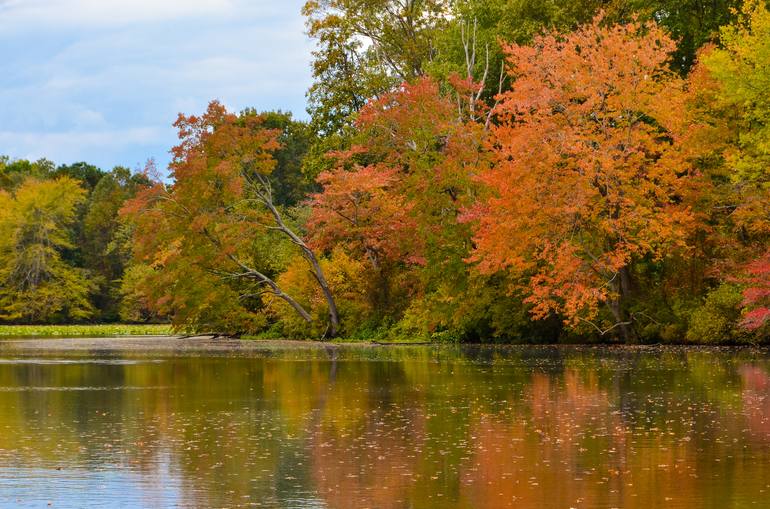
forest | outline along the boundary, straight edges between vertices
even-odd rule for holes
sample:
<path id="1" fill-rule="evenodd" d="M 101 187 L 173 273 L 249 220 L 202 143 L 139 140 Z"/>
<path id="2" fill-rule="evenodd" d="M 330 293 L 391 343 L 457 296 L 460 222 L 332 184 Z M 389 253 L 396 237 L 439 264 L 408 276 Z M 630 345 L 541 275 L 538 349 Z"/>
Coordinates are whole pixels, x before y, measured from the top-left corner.
<path id="1" fill-rule="evenodd" d="M 0 158 L 0 324 L 169 323 L 180 332 L 280 338 L 489 342 L 758 343 L 770 341 L 770 10 L 762 0 L 311 0 L 303 8 L 308 36 L 315 42 L 307 122 L 282 111 L 229 111 L 215 99 L 205 111 L 180 113 L 174 124 L 179 138 L 167 173 L 150 160 L 142 170 Z"/>

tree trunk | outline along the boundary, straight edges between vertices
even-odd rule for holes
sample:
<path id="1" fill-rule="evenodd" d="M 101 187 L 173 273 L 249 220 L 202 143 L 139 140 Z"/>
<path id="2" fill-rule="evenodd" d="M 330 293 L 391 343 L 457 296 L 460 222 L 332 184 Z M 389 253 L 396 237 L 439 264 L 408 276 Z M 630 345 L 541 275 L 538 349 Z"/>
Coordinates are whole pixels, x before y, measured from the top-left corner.
<path id="1" fill-rule="evenodd" d="M 312 318 L 310 314 L 296 301 L 290 296 L 286 294 L 281 291 L 278 292 L 280 293 L 276 293 L 276 296 L 282 299 L 292 306 L 299 315 L 308 323 L 312 323 Z"/>
<path id="2" fill-rule="evenodd" d="M 269 181 L 262 175 L 256 175 L 263 189 L 255 189 L 257 195 L 262 202 L 269 210 L 277 226 L 276 230 L 280 231 L 289 237 L 290 240 L 301 249 L 303 256 L 311 265 L 313 274 L 321 289 L 327 304 L 329 312 L 330 328 L 330 336 L 335 337 L 339 331 L 339 317 L 336 304 L 319 262 L 313 251 L 307 245 L 304 241 L 285 224 L 280 213 L 273 203 L 272 198 Z"/>
<path id="3" fill-rule="evenodd" d="M 622 338 L 624 343 L 630 343 L 630 336 L 627 323 L 624 319 L 624 314 L 622 308 L 622 299 L 619 295 L 608 302 L 608 306 L 616 322 L 616 326 L 620 329 Z"/>
<path id="4" fill-rule="evenodd" d="M 312 317 L 300 304 L 289 295 L 282 291 L 275 281 L 259 271 L 248 266 L 232 254 L 228 254 L 228 257 L 242 269 L 248 277 L 254 278 L 262 284 L 269 286 L 273 295 L 284 300 L 295 309 L 300 316 L 308 323 L 312 322 Z M 213 238 L 210 234 L 208 238 Z"/>
<path id="5" fill-rule="evenodd" d="M 628 293 L 630 289 L 630 275 L 626 267 L 620 269 L 612 285 L 615 296 L 608 304 L 609 307 L 621 332 L 621 337 L 625 343 L 630 343 L 632 338 L 632 332 L 630 328 L 623 309 L 623 299 Z"/>
<path id="6" fill-rule="evenodd" d="M 339 316 L 335 301 L 329 287 L 317 258 L 311 249 L 302 242 L 301 247 L 306 259 L 309 261 L 313 269 L 313 273 L 321 289 L 328 306 L 330 323 L 330 336 L 335 337 L 339 331 Z"/>

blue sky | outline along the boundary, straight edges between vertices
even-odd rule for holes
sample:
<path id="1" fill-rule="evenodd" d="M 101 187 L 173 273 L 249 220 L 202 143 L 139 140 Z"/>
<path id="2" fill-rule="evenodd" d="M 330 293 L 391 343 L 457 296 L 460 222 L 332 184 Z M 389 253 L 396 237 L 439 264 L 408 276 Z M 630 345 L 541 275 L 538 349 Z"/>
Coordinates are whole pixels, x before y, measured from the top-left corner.
<path id="1" fill-rule="evenodd" d="M 292 111 L 297 118 L 306 118 L 304 94 L 310 83 L 310 54 L 313 45 L 306 36 L 300 10 L 304 0 L 0 0 L 0 153 L 15 158 L 47 158 L 59 163 L 86 161 L 106 169 L 119 165 L 135 168 L 153 156 L 163 169 L 169 160 L 168 150 L 175 144 L 175 131 L 171 125 L 179 112 L 198 113 L 215 97 L 235 111 L 251 105 L 259 110 L 278 109 Z"/>

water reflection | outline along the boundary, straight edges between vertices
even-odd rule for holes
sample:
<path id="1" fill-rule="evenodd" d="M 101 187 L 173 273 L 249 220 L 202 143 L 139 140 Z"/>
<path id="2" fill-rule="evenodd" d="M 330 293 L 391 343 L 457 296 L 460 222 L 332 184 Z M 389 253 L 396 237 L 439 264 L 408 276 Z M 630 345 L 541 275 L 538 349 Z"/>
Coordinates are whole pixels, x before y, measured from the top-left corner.
<path id="1" fill-rule="evenodd" d="M 770 498 L 770 355 L 763 351 L 697 350 L 622 350 L 523 348 L 432 349 L 428 348 L 344 348 L 325 351 L 264 352 L 255 357 L 169 357 L 164 359 L 6 358 L 0 361 L 0 505 L 23 507 L 229 507 L 363 508 L 664 507 L 766 507 Z"/>

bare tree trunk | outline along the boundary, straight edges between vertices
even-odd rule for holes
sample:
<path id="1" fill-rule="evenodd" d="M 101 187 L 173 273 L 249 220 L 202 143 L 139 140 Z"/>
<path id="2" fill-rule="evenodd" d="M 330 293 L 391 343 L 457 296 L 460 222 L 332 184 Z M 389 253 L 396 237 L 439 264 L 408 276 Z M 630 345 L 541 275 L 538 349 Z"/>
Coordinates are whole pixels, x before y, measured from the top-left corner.
<path id="1" fill-rule="evenodd" d="M 260 200 L 267 208 L 270 212 L 277 226 L 273 228 L 283 233 L 290 239 L 290 241 L 299 247 L 304 257 L 310 265 L 312 274 L 318 283 L 326 301 L 329 312 L 330 328 L 329 333 L 331 337 L 335 337 L 339 331 L 339 316 L 337 307 L 331 291 L 319 262 L 315 254 L 300 237 L 285 224 L 280 213 L 273 203 L 270 183 L 266 177 L 258 174 L 257 176 L 259 188 L 255 187 L 255 191 Z"/>
<path id="2" fill-rule="evenodd" d="M 254 279 L 270 288 L 268 292 L 285 301 L 308 323 L 312 322 L 312 317 L 298 302 L 289 295 L 282 291 L 278 284 L 269 277 L 261 272 L 245 264 L 233 254 L 226 255 L 244 271 L 240 276 Z M 217 245 L 221 245 L 217 239 L 204 227 L 204 233 L 211 241 Z"/>
<path id="3" fill-rule="evenodd" d="M 289 303 L 302 318 L 308 323 L 312 323 L 312 318 L 306 310 L 296 301 L 290 296 L 286 294 L 282 292 L 275 294 L 280 298 Z"/>
<path id="4" fill-rule="evenodd" d="M 627 322 L 624 321 L 621 298 L 619 295 L 608 302 L 608 306 L 616 322 L 616 326 L 620 329 L 622 338 L 625 344 L 629 342 L 629 334 Z"/>

